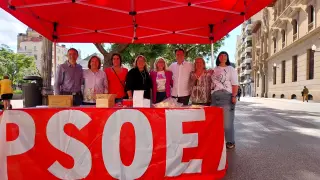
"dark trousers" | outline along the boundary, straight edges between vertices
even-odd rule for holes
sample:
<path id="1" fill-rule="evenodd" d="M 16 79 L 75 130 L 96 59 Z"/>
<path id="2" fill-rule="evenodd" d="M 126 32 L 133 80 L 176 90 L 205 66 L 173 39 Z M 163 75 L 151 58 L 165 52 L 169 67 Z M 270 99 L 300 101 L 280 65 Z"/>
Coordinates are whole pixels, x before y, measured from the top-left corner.
<path id="1" fill-rule="evenodd" d="M 157 92 L 156 95 L 156 103 L 157 103 L 161 102 L 167 98 L 166 96 L 166 92 Z"/>
<path id="2" fill-rule="evenodd" d="M 83 101 L 83 97 L 81 92 L 77 93 L 76 93 L 74 96 L 72 92 L 61 92 L 61 95 L 73 95 L 73 106 L 78 106 L 82 105 Z"/>
<path id="3" fill-rule="evenodd" d="M 96 105 L 96 103 L 83 102 L 82 101 L 82 105 Z"/>
<path id="4" fill-rule="evenodd" d="M 211 104 L 211 102 L 207 102 L 209 103 L 192 103 L 192 105 L 197 105 L 206 106 L 210 106 Z"/>
<path id="5" fill-rule="evenodd" d="M 188 96 L 178 97 L 174 97 L 174 96 L 172 97 L 178 99 L 178 102 L 183 104 L 184 105 L 188 105 L 189 103 L 190 95 Z"/>

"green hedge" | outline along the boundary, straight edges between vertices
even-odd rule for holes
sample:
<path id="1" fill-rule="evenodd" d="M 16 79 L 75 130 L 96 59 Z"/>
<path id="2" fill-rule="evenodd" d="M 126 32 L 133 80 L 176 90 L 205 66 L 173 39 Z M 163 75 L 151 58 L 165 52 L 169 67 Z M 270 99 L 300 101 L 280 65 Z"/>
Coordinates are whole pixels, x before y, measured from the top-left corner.
<path id="1" fill-rule="evenodd" d="M 14 94 L 22 94 L 22 90 L 14 90 Z"/>

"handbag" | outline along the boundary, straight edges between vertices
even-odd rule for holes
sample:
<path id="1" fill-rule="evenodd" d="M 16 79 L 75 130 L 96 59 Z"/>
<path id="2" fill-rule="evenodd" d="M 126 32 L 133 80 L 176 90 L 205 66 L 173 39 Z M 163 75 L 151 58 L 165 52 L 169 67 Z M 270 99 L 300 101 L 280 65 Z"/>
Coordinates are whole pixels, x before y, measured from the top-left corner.
<path id="1" fill-rule="evenodd" d="M 125 86 L 121 81 L 119 77 L 113 67 L 112 68 L 112 69 L 117 77 L 117 78 L 122 86 L 123 86 L 125 95 L 123 98 L 124 99 L 128 99 L 129 96 L 128 95 L 126 91 L 125 90 Z"/>

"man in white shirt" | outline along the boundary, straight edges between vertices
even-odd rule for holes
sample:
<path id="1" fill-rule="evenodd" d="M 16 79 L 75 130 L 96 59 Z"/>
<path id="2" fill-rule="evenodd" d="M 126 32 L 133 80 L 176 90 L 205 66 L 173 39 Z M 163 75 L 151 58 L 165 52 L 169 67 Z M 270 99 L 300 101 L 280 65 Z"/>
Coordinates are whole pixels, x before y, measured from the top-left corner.
<path id="1" fill-rule="evenodd" d="M 191 88 L 189 84 L 190 76 L 190 75 L 193 70 L 193 64 L 184 60 L 185 56 L 184 53 L 185 53 L 183 49 L 177 49 L 175 52 L 176 58 L 176 62 L 172 63 L 169 67 L 169 70 L 172 71 L 173 75 L 173 84 L 172 93 L 171 93 L 173 98 L 177 98 L 179 103 L 183 103 L 184 105 L 188 105 L 191 91 Z"/>

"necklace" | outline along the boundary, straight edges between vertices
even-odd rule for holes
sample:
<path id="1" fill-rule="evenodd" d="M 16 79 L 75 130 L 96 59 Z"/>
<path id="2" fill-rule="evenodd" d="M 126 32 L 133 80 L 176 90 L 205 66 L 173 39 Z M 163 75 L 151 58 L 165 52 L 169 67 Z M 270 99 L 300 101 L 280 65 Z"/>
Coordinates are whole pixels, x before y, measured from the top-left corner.
<path id="1" fill-rule="evenodd" d="M 203 72 L 198 73 L 200 72 L 196 72 L 195 74 L 197 79 L 198 79 L 202 76 Z"/>
<path id="2" fill-rule="evenodd" d="M 143 84 L 145 84 L 146 76 L 145 71 L 144 71 L 140 72 L 140 73 L 143 79 Z"/>

